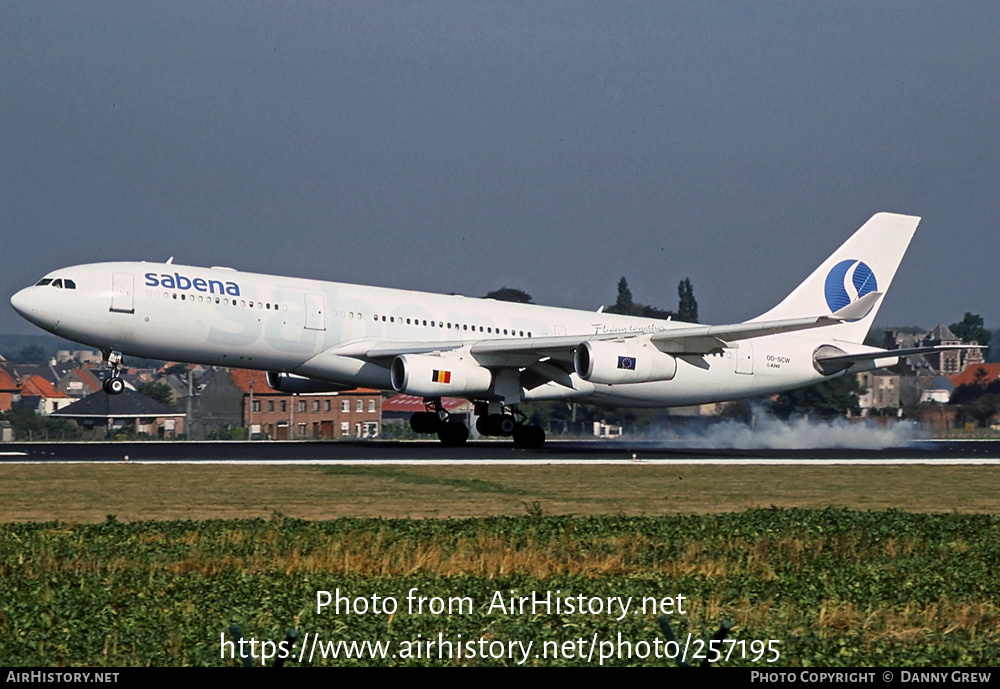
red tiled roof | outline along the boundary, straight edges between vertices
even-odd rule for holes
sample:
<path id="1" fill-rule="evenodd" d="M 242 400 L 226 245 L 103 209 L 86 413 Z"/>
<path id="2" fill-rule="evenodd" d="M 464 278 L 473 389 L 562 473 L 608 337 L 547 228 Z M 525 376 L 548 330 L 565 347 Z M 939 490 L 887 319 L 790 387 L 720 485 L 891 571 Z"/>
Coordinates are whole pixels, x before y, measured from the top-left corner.
<path id="1" fill-rule="evenodd" d="M 250 392 L 250 383 L 253 382 L 254 390 L 254 394 L 289 394 L 277 391 L 270 387 L 267 381 L 266 372 L 255 370 L 232 368 L 230 373 L 234 382 L 240 390 L 247 394 Z M 379 394 L 378 390 L 363 388 L 358 388 L 353 390 L 343 391 L 336 394 Z"/>
<path id="2" fill-rule="evenodd" d="M 1000 377 L 1000 363 L 984 363 L 970 366 L 961 373 L 948 378 L 956 388 L 960 385 L 974 383 L 976 374 L 979 369 L 984 369 L 987 375 L 983 383 L 988 384 Z"/>
<path id="3" fill-rule="evenodd" d="M 230 370 L 230 374 L 237 387 L 245 393 L 249 393 L 251 381 L 253 384 L 253 389 L 256 394 L 281 394 L 269 386 L 266 379 L 266 373 L 262 371 L 234 368 Z"/>
<path id="4" fill-rule="evenodd" d="M 425 407 L 424 399 L 422 397 L 410 395 L 397 395 L 383 401 L 382 408 L 384 412 L 410 412 L 423 411 Z M 445 410 L 451 410 L 465 404 L 465 400 L 456 398 L 450 398 L 446 397 L 442 399 L 442 405 Z"/>
<path id="5" fill-rule="evenodd" d="M 52 384 L 40 376 L 35 375 L 31 375 L 21 381 L 20 388 L 22 396 L 46 398 L 64 398 L 68 396 L 56 390 Z"/>
<path id="6" fill-rule="evenodd" d="M 17 383 L 9 373 L 4 369 L 0 367 L 0 391 L 6 391 L 13 392 L 19 390 Z"/>
<path id="7" fill-rule="evenodd" d="M 102 385 L 101 381 L 97 378 L 91 370 L 83 368 L 79 368 L 75 370 L 76 376 L 86 385 L 96 392 L 101 389 Z"/>

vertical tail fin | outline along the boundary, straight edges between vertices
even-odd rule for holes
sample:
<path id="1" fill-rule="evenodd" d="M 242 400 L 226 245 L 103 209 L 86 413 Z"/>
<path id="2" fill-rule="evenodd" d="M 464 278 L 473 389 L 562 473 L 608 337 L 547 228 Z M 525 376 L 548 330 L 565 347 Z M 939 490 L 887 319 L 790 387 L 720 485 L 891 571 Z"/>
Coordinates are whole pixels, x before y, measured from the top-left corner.
<path id="1" fill-rule="evenodd" d="M 804 281 L 773 309 L 753 320 L 775 320 L 813 316 L 838 311 L 871 292 L 886 293 L 919 222 L 919 217 L 882 212 L 874 215 Z M 832 326 L 823 330 L 836 339 L 861 344 L 868 332 L 880 307 L 880 301 L 862 318 Z"/>

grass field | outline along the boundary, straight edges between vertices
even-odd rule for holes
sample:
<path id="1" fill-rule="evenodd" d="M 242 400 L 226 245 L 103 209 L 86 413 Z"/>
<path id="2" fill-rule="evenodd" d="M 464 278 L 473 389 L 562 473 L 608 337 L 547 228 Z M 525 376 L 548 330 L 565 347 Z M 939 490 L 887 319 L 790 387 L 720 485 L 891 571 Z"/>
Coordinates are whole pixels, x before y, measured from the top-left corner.
<path id="1" fill-rule="evenodd" d="M 264 517 L 279 513 L 296 518 L 322 520 L 340 517 L 457 518 L 528 514 L 653 516 L 677 514 L 735 512 L 760 507 L 823 509 L 832 506 L 861 510 L 897 508 L 915 512 L 950 512 L 1000 514 L 1000 466 L 865 466 L 772 467 L 671 465 L 547 466 L 265 466 L 134 465 L 136 464 L 0 465 L 0 522 L 33 521 L 102 522 L 109 513 L 124 521 L 184 519 L 234 519 Z"/>
<path id="2" fill-rule="evenodd" d="M 1000 557 L 1000 518 L 984 515 L 917 515 L 899 511 L 765 510 L 726 514 L 658 517 L 500 517 L 459 520 L 342 519 L 319 522 L 289 519 L 73 524 L 0 524 L 0 656 L 10 665 L 233 665 L 220 643 L 234 621 L 247 637 L 280 641 L 289 626 L 327 642 L 380 642 L 390 650 L 384 657 L 313 657 L 311 665 L 515 665 L 518 657 L 502 650 L 507 642 L 533 643 L 527 665 L 673 665 L 669 659 L 629 655 L 664 639 L 652 610 L 639 608 L 639 601 L 684 597 L 671 614 L 677 633 L 704 640 L 726 619 L 734 623 L 733 642 L 777 641 L 778 657 L 772 664 L 739 653 L 720 665 L 787 666 L 982 666 L 1000 663 L 1000 610 L 994 573 Z M 501 650 L 491 657 L 413 655 L 413 643 L 440 638 L 497 644 Z M 495 601 L 533 595 L 588 599 L 599 604 L 586 610 L 495 608 Z M 367 608 L 316 611 L 317 591 L 332 591 L 350 600 L 398 602 L 391 614 Z M 454 608 L 408 606 L 410 595 L 445 601 L 467 600 Z M 625 615 L 600 606 L 610 597 L 630 598 L 636 604 Z M 591 640 L 599 641 L 606 656 L 601 660 L 585 651 Z M 542 651 L 545 644 L 572 651 L 555 657 Z"/>
<path id="3" fill-rule="evenodd" d="M 738 656 L 720 665 L 787 666 L 951 666 L 1000 664 L 1000 588 L 994 574 L 1000 563 L 1000 467 L 862 466 L 786 467 L 663 465 L 575 466 L 379 466 L 0 465 L 0 656 L 9 665 L 233 665 L 220 654 L 220 638 L 237 622 L 246 635 L 280 642 L 289 626 L 334 642 L 384 641 L 397 654 L 379 658 L 315 658 L 312 665 L 517 665 L 512 654 L 457 659 L 404 656 L 400 650 L 421 639 L 533 642 L 529 665 L 596 665 L 597 660 L 576 655 L 537 655 L 542 646 L 623 639 L 634 646 L 664 640 L 653 613 L 612 615 L 552 613 L 517 615 L 489 610 L 494 596 L 544 595 L 650 597 L 686 596 L 686 613 L 673 617 L 677 633 L 706 639 L 724 619 L 734 623 L 733 641 L 779 640 L 780 660 L 773 664 Z M 319 614 L 315 606 L 317 590 L 339 590 L 353 598 L 390 597 L 402 604 L 413 589 L 427 596 L 469 599 L 471 608 L 458 614 Z M 603 665 L 675 665 L 665 658 L 629 657 L 616 647 Z"/>

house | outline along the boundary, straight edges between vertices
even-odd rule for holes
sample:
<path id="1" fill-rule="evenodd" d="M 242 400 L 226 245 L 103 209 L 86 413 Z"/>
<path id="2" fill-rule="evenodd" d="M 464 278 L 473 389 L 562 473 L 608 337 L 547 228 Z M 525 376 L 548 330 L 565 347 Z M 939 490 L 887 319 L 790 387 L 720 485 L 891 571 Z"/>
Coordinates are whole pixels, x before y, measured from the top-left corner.
<path id="1" fill-rule="evenodd" d="M 906 357 L 904 361 L 910 372 L 918 376 L 955 375 L 974 365 L 982 364 L 983 358 L 982 351 L 978 349 L 928 352 L 928 353 Z M 930 332 L 913 334 L 890 331 L 886 331 L 884 345 L 887 349 L 927 347 L 942 345 L 977 344 L 976 342 L 965 343 L 946 326 L 938 323 Z"/>
<path id="2" fill-rule="evenodd" d="M 73 421 L 83 430 L 84 436 L 98 439 L 132 427 L 135 433 L 163 439 L 173 439 L 182 434 L 184 426 L 184 415 L 134 391 L 127 389 L 119 395 L 109 395 L 103 392 L 96 392 L 76 401 L 48 415 L 54 418 L 65 418 Z"/>
<path id="3" fill-rule="evenodd" d="M 0 412 L 5 412 L 10 410 L 14 402 L 19 401 L 20 397 L 20 389 L 12 375 L 4 368 L 0 366 Z"/>
<path id="4" fill-rule="evenodd" d="M 226 369 L 217 369 L 199 391 L 198 386 L 192 384 L 192 395 L 177 398 L 177 405 L 179 409 L 191 410 L 188 419 L 188 434 L 191 439 L 200 439 L 234 437 L 228 434 L 235 429 L 243 429 L 244 409 L 243 411 L 245 393 L 241 386 L 237 385 L 230 370 Z"/>
<path id="5" fill-rule="evenodd" d="M 29 375 L 21 380 L 19 386 L 21 401 L 31 404 L 36 410 L 38 414 L 49 415 L 72 404 L 74 399 L 56 389 L 55 385 L 39 375 Z"/>
<path id="6" fill-rule="evenodd" d="M 380 392 L 366 389 L 338 392 L 291 394 L 275 390 L 268 385 L 265 372 L 242 369 L 218 369 L 198 397 L 192 423 L 192 437 L 201 437 L 215 429 L 240 427 L 247 428 L 251 437 L 279 440 L 336 439 L 376 438 L 381 431 L 382 397 Z"/>
<path id="7" fill-rule="evenodd" d="M 984 387 L 1000 378 L 1000 363 L 983 363 L 975 366 L 971 366 L 963 371 L 959 374 L 951 376 L 949 379 L 955 388 L 964 385 L 976 383 Z"/>
<path id="8" fill-rule="evenodd" d="M 75 367 L 65 372 L 59 379 L 56 385 L 57 389 L 69 396 L 77 399 L 102 389 L 102 380 L 90 369 L 79 367 Z"/>
<path id="9" fill-rule="evenodd" d="M 954 391 L 955 387 L 949 378 L 945 376 L 936 376 L 929 382 L 921 393 L 920 402 L 925 403 L 947 404 L 950 400 L 951 396 Z"/>
<path id="10" fill-rule="evenodd" d="M 857 374 L 859 384 L 865 391 L 858 395 L 858 403 L 862 416 L 867 416 L 874 412 L 887 409 L 898 409 L 900 405 L 900 376 L 887 369 L 877 369 L 870 371 L 865 371 Z"/>

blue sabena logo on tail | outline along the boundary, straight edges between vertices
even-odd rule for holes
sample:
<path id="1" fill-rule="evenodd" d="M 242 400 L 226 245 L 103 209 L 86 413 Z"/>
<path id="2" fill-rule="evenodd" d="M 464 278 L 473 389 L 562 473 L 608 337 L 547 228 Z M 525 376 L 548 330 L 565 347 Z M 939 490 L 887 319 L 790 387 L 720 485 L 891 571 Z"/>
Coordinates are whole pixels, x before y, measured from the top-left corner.
<path id="1" fill-rule="evenodd" d="M 835 312 L 869 293 L 877 290 L 877 283 L 875 275 L 869 266 L 860 260 L 848 259 L 838 263 L 830 270 L 825 282 L 825 298 L 831 312 Z"/>

